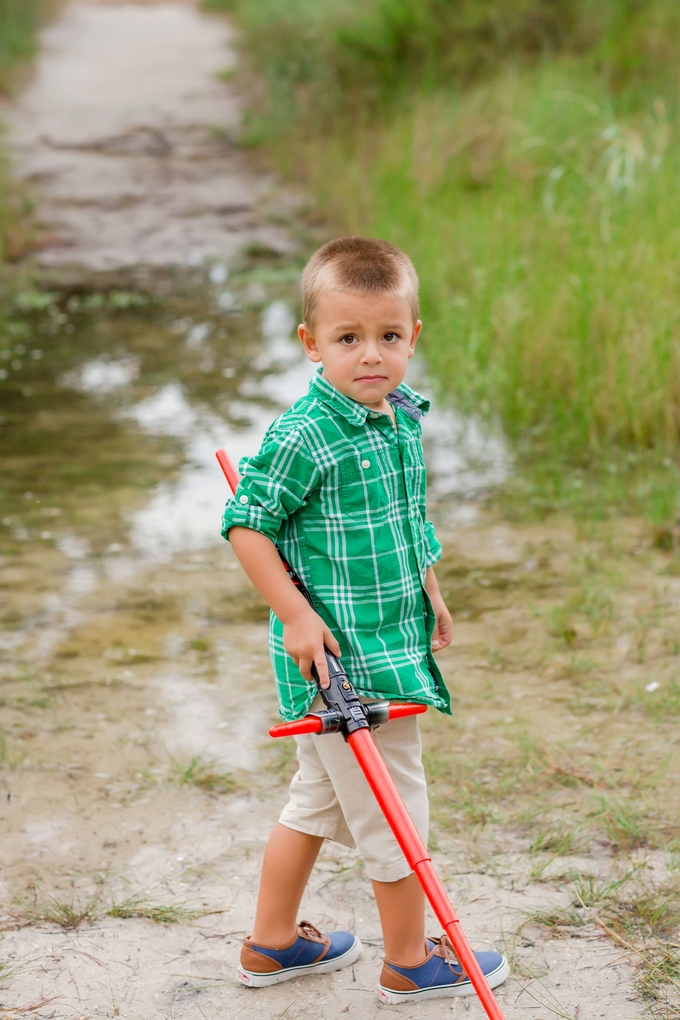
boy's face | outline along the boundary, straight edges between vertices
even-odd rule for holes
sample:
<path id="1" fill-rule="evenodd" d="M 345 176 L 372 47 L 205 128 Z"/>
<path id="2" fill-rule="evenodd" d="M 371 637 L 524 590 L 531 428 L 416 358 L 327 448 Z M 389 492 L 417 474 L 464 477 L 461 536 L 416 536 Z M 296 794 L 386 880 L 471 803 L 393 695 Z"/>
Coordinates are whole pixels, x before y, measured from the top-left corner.
<path id="1" fill-rule="evenodd" d="M 309 360 L 323 364 L 323 376 L 342 393 L 367 406 L 377 408 L 384 405 L 386 395 L 397 387 L 405 377 L 408 361 L 412 357 L 421 328 L 421 321 L 414 322 L 411 307 L 406 298 L 383 295 L 364 296 L 342 291 L 323 293 L 319 299 L 317 319 L 312 328 L 303 323 L 297 330 Z"/>

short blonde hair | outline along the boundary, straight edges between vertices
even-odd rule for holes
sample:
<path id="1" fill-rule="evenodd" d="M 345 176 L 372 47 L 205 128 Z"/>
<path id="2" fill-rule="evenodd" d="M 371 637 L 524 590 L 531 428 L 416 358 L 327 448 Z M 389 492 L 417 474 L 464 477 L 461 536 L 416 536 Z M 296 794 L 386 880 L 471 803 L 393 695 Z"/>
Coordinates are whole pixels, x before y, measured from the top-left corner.
<path id="1" fill-rule="evenodd" d="M 411 305 L 414 321 L 418 319 L 419 308 L 418 295 L 418 276 L 410 259 L 396 246 L 383 240 L 358 236 L 348 236 L 329 241 L 313 254 L 304 269 L 301 282 L 303 320 L 309 326 L 314 324 L 318 310 L 319 297 L 324 291 L 339 290 L 363 295 L 381 295 L 400 296 L 407 299 Z"/>

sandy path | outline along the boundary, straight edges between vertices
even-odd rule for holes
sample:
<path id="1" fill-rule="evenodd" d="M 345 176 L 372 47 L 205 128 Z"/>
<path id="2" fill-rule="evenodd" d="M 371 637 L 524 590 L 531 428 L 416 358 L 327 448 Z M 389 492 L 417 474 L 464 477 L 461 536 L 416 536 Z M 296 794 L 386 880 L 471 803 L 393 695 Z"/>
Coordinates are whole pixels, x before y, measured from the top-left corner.
<path id="1" fill-rule="evenodd" d="M 266 221 L 272 197 L 273 180 L 248 168 L 236 142 L 240 120 L 239 103 L 229 85 L 216 76 L 234 66 L 232 32 L 224 20 L 200 15 L 191 3 L 108 3 L 75 2 L 44 32 L 42 53 L 33 81 L 7 115 L 17 174 L 40 195 L 39 219 L 43 229 L 41 263 L 51 266 L 74 262 L 96 270 L 137 264 L 174 265 L 197 260 L 201 255 L 226 259 L 250 242 L 286 251 L 291 245 L 285 232 Z"/>
<path id="2" fill-rule="evenodd" d="M 233 981 L 239 938 L 250 925 L 262 847 L 286 793 L 287 750 L 267 747 L 265 730 L 275 714 L 262 623 L 242 611 L 245 583 L 226 544 L 178 553 L 165 563 L 145 562 L 133 554 L 90 557 L 75 544 L 50 554 L 27 551 L 19 563 L 2 569 L 2 582 L 29 622 L 9 635 L 1 665 L 5 699 L 3 727 L 10 734 L 2 770 L 2 909 L 0 1015 L 55 1018 L 124 1016 L 136 1020 L 212 1017 L 264 1020 L 310 1016 L 326 1020 L 383 1015 L 374 991 L 381 953 L 377 916 L 356 854 L 328 845 L 302 911 L 319 926 L 352 926 L 366 943 L 365 955 L 352 971 L 252 992 Z M 48 29 L 34 79 L 8 114 L 16 170 L 39 194 L 44 266 L 75 264 L 87 271 L 145 264 L 170 267 L 212 258 L 226 261 L 252 241 L 284 251 L 292 244 L 285 230 L 268 222 L 268 214 L 290 203 L 269 178 L 252 172 L 233 143 L 239 127 L 239 101 L 215 73 L 233 63 L 229 27 L 183 3 L 76 2 Z M 592 933 L 586 938 L 522 943 L 517 951 L 546 982 L 511 981 L 499 992 L 508 1020 L 546 1020 L 549 1015 L 624 1020 L 642 1015 L 633 1000 L 631 970 L 612 945 Z M 565 899 L 560 892 L 526 880 L 527 863 L 512 848 L 489 870 L 461 840 L 445 846 L 436 856 L 472 941 L 479 947 L 497 943 L 516 926 L 520 911 Z M 411 1017 L 483 1016 L 474 999 L 387 1008 L 388 1015 Z M 473 540 L 463 532 L 448 536 L 481 564 L 504 552 L 507 536 L 490 540 L 483 528 Z M 195 783 L 186 772 L 198 754 L 215 780 Z M 85 919 L 70 930 L 48 920 L 68 911 Z M 455 647 L 442 662 L 452 680 L 461 663 Z M 175 923 L 159 923 L 163 910 L 175 911 Z M 513 562 L 530 554 L 519 548 L 507 552 Z M 236 786 L 224 792 L 224 772 Z"/>

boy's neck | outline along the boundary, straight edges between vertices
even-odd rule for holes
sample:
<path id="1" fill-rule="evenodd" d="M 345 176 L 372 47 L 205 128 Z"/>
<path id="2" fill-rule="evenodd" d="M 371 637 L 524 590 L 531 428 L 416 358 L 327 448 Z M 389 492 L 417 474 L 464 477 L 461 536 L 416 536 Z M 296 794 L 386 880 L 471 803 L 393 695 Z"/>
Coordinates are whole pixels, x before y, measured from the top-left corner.
<path id="1" fill-rule="evenodd" d="M 384 397 L 381 401 L 369 403 L 360 402 L 366 407 L 371 411 L 386 414 L 391 414 L 393 409 L 386 397 Z"/>

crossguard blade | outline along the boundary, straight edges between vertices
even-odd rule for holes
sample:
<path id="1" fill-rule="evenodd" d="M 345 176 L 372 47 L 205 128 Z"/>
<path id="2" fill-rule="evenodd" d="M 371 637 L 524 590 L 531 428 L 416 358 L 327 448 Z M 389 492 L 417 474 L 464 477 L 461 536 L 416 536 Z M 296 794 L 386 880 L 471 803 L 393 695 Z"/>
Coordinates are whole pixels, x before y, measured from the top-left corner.
<path id="1" fill-rule="evenodd" d="M 269 731 L 269 735 L 274 738 L 295 736 L 300 734 L 338 732 L 342 726 L 342 719 L 331 710 L 309 714 L 299 720 L 275 725 Z M 371 729 L 387 721 L 413 715 L 423 714 L 428 710 L 426 705 L 411 703 L 390 703 L 387 712 L 384 712 L 384 701 L 373 704 L 369 704 L 365 706 Z M 380 714 L 375 710 L 379 709 Z"/>

